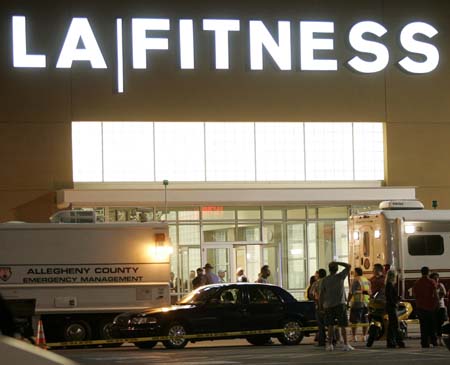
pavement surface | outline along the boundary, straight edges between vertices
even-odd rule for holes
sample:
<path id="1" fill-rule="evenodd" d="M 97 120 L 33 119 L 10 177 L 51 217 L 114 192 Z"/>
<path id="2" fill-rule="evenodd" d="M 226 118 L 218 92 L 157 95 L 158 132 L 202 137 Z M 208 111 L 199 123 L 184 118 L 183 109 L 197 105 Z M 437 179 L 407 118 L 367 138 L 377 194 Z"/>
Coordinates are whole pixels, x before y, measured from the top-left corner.
<path id="1" fill-rule="evenodd" d="M 334 352 L 326 352 L 324 348 L 315 346 L 312 338 L 305 338 L 299 346 L 282 346 L 274 339 L 274 344 L 263 346 L 252 346 L 244 340 L 227 340 L 198 342 L 193 344 L 189 343 L 185 349 L 177 350 L 167 350 L 160 344 L 150 350 L 141 350 L 131 345 L 125 345 L 119 348 L 110 349 L 106 348 L 70 349 L 54 351 L 81 364 L 95 365 L 142 364 L 201 365 L 257 364 L 261 365 L 278 364 L 381 364 L 385 365 L 394 364 L 450 364 L 450 351 L 445 347 L 422 349 L 418 338 L 406 340 L 407 348 L 403 349 L 387 349 L 385 341 L 375 342 L 372 348 L 367 348 L 363 342 L 352 343 L 356 350 L 349 352 L 344 352 L 338 344 Z"/>

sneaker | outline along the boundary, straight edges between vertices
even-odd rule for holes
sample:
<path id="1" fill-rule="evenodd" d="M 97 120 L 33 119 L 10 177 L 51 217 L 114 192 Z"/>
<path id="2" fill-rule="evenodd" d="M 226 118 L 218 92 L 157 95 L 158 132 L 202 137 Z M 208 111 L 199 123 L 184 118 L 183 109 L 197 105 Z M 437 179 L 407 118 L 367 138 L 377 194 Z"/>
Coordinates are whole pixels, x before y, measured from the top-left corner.
<path id="1" fill-rule="evenodd" d="M 331 344 L 330 344 L 326 346 L 326 351 L 334 351 L 334 346 Z"/>
<path id="2" fill-rule="evenodd" d="M 352 351 L 354 350 L 354 346 L 353 348 L 352 346 L 348 344 L 344 344 L 342 349 L 344 350 L 342 351 Z"/>

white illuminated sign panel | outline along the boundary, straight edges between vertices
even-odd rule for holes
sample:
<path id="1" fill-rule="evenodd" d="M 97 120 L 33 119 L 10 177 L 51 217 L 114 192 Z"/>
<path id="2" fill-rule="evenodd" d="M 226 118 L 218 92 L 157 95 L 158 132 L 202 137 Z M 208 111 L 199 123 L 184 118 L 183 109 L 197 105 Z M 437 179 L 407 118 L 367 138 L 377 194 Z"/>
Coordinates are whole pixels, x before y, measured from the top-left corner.
<path id="1" fill-rule="evenodd" d="M 263 70 L 263 46 L 267 50 L 281 71 L 282 70 L 291 70 L 291 30 L 290 22 L 286 21 L 278 21 L 278 42 L 276 42 L 262 21 L 249 21 L 250 37 L 250 64 L 252 70 Z"/>
<path id="2" fill-rule="evenodd" d="M 73 18 L 65 39 L 58 61 L 57 60 L 56 68 L 71 68 L 73 61 L 88 61 L 91 63 L 91 67 L 95 69 L 106 69 L 107 67 L 104 59 L 88 20 L 87 18 Z M 83 42 L 84 48 L 77 48 L 80 40 Z"/>
<path id="3" fill-rule="evenodd" d="M 264 65 L 264 52 L 269 56 L 280 71 L 292 71 L 292 64 L 299 60 L 300 71 L 338 71 L 338 61 L 335 57 L 335 23 L 330 21 L 300 21 L 297 25 L 300 31 L 300 39 L 292 40 L 292 24 L 288 21 L 278 21 L 274 31 L 270 32 L 262 20 L 249 20 L 246 34 L 249 50 L 249 62 L 251 70 L 261 70 L 272 66 Z M 348 62 L 348 66 L 359 73 L 368 74 L 383 71 L 389 64 L 389 51 L 382 38 L 389 32 L 382 24 L 369 20 L 356 23 L 349 29 L 348 40 L 351 48 L 361 55 L 355 55 Z M 439 50 L 430 41 L 439 33 L 432 25 L 422 22 L 411 22 L 402 28 L 399 35 L 402 50 L 407 53 L 398 63 L 401 68 L 412 74 L 423 74 L 432 72 L 439 66 Z M 71 69 L 74 62 L 80 61 L 89 62 L 93 69 L 104 69 L 108 68 L 95 35 L 87 17 L 76 17 L 71 20 L 55 67 L 59 69 Z M 147 69 L 152 50 L 169 50 L 169 34 L 161 36 L 161 31 L 172 31 L 170 20 L 163 18 L 131 18 L 132 64 L 133 69 Z M 230 39 L 232 31 L 242 38 L 241 21 L 237 19 L 201 19 L 202 32 L 213 32 L 215 55 L 215 70 L 230 70 L 230 48 L 233 43 Z M 12 16 L 12 59 L 14 68 L 46 68 L 48 57 L 44 54 L 31 54 L 32 45 L 27 44 L 27 20 L 24 15 Z M 179 19 L 179 62 L 181 70 L 192 70 L 196 69 L 195 48 L 197 39 L 193 19 Z M 124 38 L 123 19 L 119 18 L 116 21 L 117 93 L 124 93 Z M 300 55 L 292 57 L 292 42 L 299 44 Z"/>

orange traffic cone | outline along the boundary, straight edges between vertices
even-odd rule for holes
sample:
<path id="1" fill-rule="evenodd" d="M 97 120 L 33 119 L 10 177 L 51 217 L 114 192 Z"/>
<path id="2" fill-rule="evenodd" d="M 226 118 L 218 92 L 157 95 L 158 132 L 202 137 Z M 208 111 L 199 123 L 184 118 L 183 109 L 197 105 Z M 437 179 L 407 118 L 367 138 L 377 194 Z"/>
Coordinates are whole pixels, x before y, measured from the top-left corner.
<path id="1" fill-rule="evenodd" d="M 44 331 L 42 319 L 38 321 L 37 332 L 36 341 L 36 345 L 44 349 L 47 349 L 45 336 Z"/>

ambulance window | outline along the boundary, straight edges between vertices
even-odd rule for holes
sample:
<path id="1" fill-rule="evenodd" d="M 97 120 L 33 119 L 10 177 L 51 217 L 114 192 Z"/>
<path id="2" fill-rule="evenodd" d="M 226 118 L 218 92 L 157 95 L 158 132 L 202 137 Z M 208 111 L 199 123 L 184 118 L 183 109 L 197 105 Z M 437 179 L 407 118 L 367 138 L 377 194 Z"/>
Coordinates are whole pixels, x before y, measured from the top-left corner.
<path id="1" fill-rule="evenodd" d="M 363 253 L 366 257 L 370 256 L 370 237 L 369 232 L 364 232 L 363 235 Z"/>
<path id="2" fill-rule="evenodd" d="M 427 256 L 442 255 L 444 252 L 444 246 L 443 237 L 439 235 L 412 235 L 408 237 L 408 251 L 411 256 Z"/>

